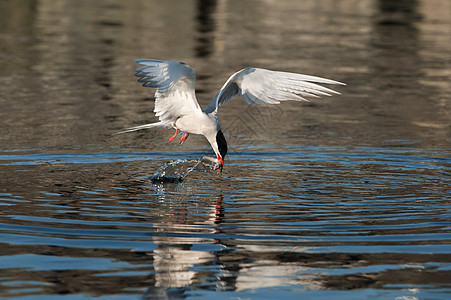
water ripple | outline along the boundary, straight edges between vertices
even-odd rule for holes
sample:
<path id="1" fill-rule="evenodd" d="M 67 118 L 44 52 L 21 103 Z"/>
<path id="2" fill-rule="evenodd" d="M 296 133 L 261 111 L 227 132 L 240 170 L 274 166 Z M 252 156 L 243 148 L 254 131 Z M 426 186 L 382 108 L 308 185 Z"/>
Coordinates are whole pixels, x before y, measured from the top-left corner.
<path id="1" fill-rule="evenodd" d="M 0 194 L 0 241 L 7 241 L 8 249 L 0 258 L 4 270 L 22 269 L 41 280 L 55 272 L 79 272 L 87 280 L 107 279 L 113 281 L 126 278 L 141 282 L 145 276 L 156 277 L 170 285 L 164 274 L 171 274 L 180 285 L 186 277 L 201 276 L 196 281 L 200 288 L 208 282 L 231 289 L 227 278 L 234 278 L 240 282 L 256 274 L 277 274 L 283 280 L 305 280 L 313 290 L 327 289 L 339 282 L 347 282 L 351 277 L 364 286 L 371 276 L 384 276 L 391 272 L 399 275 L 419 272 L 449 272 L 449 245 L 451 241 L 451 214 L 447 208 L 446 185 L 451 179 L 445 175 L 450 160 L 439 151 L 426 152 L 364 148 L 349 150 L 338 148 L 326 152 L 321 148 L 305 148 L 297 152 L 241 152 L 229 155 L 223 174 L 219 175 L 201 162 L 202 152 L 177 152 L 170 155 L 158 152 L 84 153 L 9 153 L 0 155 L 0 163 L 12 172 L 9 177 L 3 177 L 4 182 L 34 182 L 35 190 L 25 187 Z M 184 179 L 182 183 L 152 182 L 152 173 Z M 401 264 L 415 264 L 407 269 Z M 33 282 L 21 285 L 36 287 Z M 273 275 L 264 280 L 274 281 Z M 181 160 L 181 156 L 192 157 Z"/>

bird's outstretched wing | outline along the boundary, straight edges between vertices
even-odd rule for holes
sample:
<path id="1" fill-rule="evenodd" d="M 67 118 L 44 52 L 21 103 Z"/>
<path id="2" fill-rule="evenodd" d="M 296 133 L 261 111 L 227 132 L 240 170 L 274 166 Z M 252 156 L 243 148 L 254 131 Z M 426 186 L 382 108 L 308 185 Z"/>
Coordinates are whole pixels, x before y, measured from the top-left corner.
<path id="1" fill-rule="evenodd" d="M 287 101 L 291 100 L 300 101 L 309 101 L 304 97 L 312 97 L 329 96 L 332 94 L 339 94 L 338 92 L 322 86 L 316 83 L 333 84 L 339 84 L 344 85 L 344 83 L 339 82 L 319 77 L 285 72 L 280 72 L 256 68 L 247 68 L 237 72 L 230 77 L 204 111 L 208 113 L 212 112 L 238 94 L 239 94 L 250 104 L 278 104 L 282 101 Z"/>
<path id="2" fill-rule="evenodd" d="M 160 118 L 160 123 L 169 126 L 174 126 L 175 122 L 179 117 L 201 111 L 200 107 L 195 96 L 195 74 L 194 70 L 184 63 L 173 61 L 165 61 L 150 59 L 139 59 L 135 61 L 143 66 L 135 68 L 136 76 L 140 77 L 139 82 L 143 82 L 143 86 L 155 88 L 155 104 L 154 113 Z"/>

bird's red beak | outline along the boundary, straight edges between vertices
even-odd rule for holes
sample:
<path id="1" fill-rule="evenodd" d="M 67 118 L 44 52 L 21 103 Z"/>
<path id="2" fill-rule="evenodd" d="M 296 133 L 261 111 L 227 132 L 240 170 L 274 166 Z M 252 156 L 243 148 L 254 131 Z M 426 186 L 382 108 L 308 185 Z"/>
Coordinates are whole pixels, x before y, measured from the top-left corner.
<path id="1" fill-rule="evenodd" d="M 219 173 L 222 173 L 222 169 L 223 169 L 224 162 L 222 158 L 218 153 L 217 155 L 217 159 L 219 163 L 217 165 L 216 163 L 215 169 L 218 170 Z"/>
<path id="2" fill-rule="evenodd" d="M 219 154 L 217 154 L 217 158 L 218 160 L 221 164 L 222 166 L 224 163 L 224 162 L 222 158 Z"/>

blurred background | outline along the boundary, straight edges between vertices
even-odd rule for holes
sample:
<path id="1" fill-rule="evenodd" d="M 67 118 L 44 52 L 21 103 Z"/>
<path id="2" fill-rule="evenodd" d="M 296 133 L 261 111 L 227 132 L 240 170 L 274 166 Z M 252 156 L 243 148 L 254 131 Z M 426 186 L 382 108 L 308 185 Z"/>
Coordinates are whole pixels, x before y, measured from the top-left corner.
<path id="1" fill-rule="evenodd" d="M 242 68 L 251 66 L 316 75 L 345 82 L 349 85 L 340 91 L 345 94 L 341 99 L 313 101 L 310 105 L 322 107 L 306 114 L 309 105 L 288 104 L 283 107 L 284 112 L 296 111 L 287 116 L 295 126 L 271 126 L 276 135 L 308 134 L 307 143 L 348 143 L 348 138 L 356 139 L 353 144 L 391 143 L 395 140 L 404 140 L 424 145 L 443 145 L 449 131 L 450 57 L 450 2 L 441 0 L 421 1 L 417 0 L 393 1 L 386 0 L 292 1 L 136 1 L 42 1 L 21 0 L 17 1 L 1 1 L 1 84 L 0 89 L 2 149 L 23 148 L 71 149 L 75 146 L 85 148 L 124 147 L 133 136 L 109 138 L 111 133 L 123 128 L 153 121 L 152 105 L 153 90 L 140 87 L 133 75 L 136 58 L 172 59 L 186 62 L 197 71 L 198 99 L 202 106 L 206 106 L 230 75 Z M 224 129 L 232 125 L 237 114 L 248 106 L 236 99 L 234 105 L 221 111 Z M 268 134 L 271 143 L 286 143 L 284 139 L 274 139 Z M 194 138 L 195 145 L 205 143 Z"/>

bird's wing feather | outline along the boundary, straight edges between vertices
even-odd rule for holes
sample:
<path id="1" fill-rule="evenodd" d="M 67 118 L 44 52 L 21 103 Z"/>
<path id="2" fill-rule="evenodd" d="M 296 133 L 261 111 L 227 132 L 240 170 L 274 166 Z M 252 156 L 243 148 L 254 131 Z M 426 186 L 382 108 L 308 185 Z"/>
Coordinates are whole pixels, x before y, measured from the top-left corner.
<path id="1" fill-rule="evenodd" d="M 155 88 L 155 105 L 154 112 L 159 118 L 161 123 L 170 126 L 174 126 L 176 120 L 180 117 L 201 111 L 200 107 L 195 96 L 195 74 L 194 70 L 184 63 L 173 61 L 165 61 L 150 59 L 139 59 L 135 61 L 143 66 L 135 68 L 136 76 L 140 77 L 139 82 L 143 82 L 143 86 Z"/>
<path id="2" fill-rule="evenodd" d="M 204 111 L 208 113 L 214 111 L 220 106 L 228 102 L 230 99 L 239 94 L 250 104 L 278 104 L 282 101 L 294 100 L 297 101 L 309 101 L 304 97 L 313 97 L 328 96 L 339 93 L 331 89 L 322 86 L 316 83 L 333 84 L 339 84 L 344 85 L 343 83 L 319 77 L 285 72 L 280 72 L 256 68 L 246 68 L 234 74 L 230 77 Z"/>

